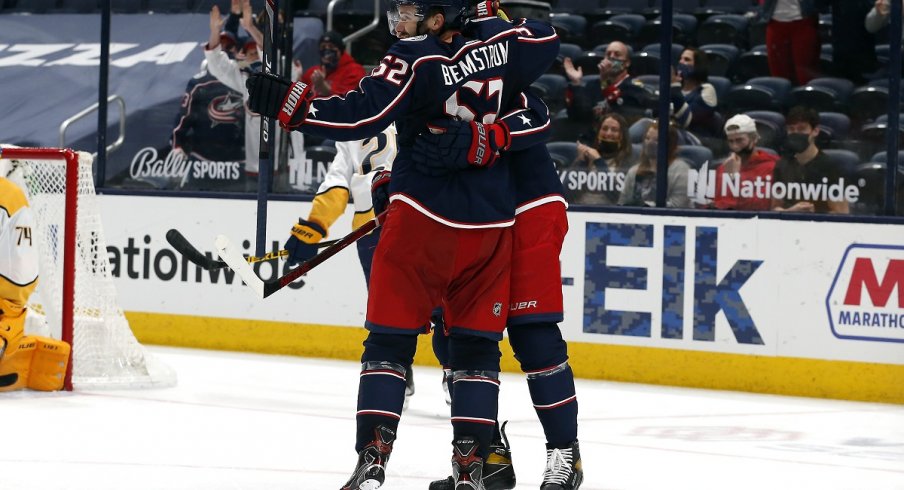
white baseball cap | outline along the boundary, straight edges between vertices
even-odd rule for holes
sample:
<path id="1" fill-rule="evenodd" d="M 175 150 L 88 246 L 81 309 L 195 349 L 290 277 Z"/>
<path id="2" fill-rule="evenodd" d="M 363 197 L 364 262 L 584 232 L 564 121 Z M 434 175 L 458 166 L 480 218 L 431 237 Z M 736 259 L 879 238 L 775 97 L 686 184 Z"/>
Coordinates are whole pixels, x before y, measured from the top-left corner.
<path id="1" fill-rule="evenodd" d="M 725 123 L 724 128 L 726 135 L 750 133 L 756 133 L 757 131 L 755 120 L 744 114 L 739 114 L 732 117 Z"/>

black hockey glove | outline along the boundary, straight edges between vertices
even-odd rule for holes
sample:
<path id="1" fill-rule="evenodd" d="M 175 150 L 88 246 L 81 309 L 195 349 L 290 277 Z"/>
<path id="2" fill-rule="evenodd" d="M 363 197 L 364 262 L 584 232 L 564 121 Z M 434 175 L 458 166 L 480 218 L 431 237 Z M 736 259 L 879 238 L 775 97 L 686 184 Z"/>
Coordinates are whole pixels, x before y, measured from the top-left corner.
<path id="1" fill-rule="evenodd" d="M 317 244 L 327 235 L 325 228 L 315 221 L 311 221 L 299 219 L 297 224 L 293 225 L 290 236 L 284 247 L 288 252 L 287 262 L 291 265 L 306 261 L 317 255 L 319 248 Z"/>
<path id="2" fill-rule="evenodd" d="M 301 82 L 292 83 L 273 75 L 259 72 L 250 75 L 245 83 L 249 94 L 248 106 L 251 111 L 269 117 L 276 117 L 283 129 L 290 130 L 301 125 L 306 117 L 310 91 L 308 85 Z"/>
<path id="3" fill-rule="evenodd" d="M 381 170 L 376 172 L 372 180 L 371 193 L 373 207 L 375 215 L 379 215 L 388 208 L 389 200 L 389 184 L 391 177 L 391 171 L 387 170 Z"/>
<path id="4" fill-rule="evenodd" d="M 412 158 L 418 170 L 428 175 L 439 176 L 473 167 L 482 168 L 492 166 L 499 157 L 499 152 L 507 149 L 511 144 L 510 130 L 504 122 L 486 124 L 475 122 L 467 122 L 448 119 L 440 119 L 427 124 L 431 131 L 418 135 L 415 141 Z"/>

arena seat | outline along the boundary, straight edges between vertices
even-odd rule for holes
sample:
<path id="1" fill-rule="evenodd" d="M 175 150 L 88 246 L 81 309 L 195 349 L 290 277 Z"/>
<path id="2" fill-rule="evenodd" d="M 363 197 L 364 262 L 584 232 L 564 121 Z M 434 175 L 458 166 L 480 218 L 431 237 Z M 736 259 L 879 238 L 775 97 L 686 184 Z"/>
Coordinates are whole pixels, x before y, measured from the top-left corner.
<path id="1" fill-rule="evenodd" d="M 848 102 L 849 106 L 849 113 L 852 119 L 856 121 L 865 121 L 872 120 L 881 115 L 887 113 L 889 104 L 889 94 L 887 86 L 871 85 L 856 88 L 850 95 Z"/>
<path id="2" fill-rule="evenodd" d="M 577 155 L 577 143 L 570 141 L 554 141 L 546 144 L 548 150 L 557 168 L 561 168 L 570 165 L 575 159 Z"/>
<path id="3" fill-rule="evenodd" d="M 777 148 L 781 146 L 785 136 L 785 118 L 783 114 L 773 111 L 760 110 L 744 112 L 755 121 L 759 138 L 758 146 L 763 146 L 773 148 Z"/>
<path id="4" fill-rule="evenodd" d="M 846 112 L 849 98 L 854 89 L 854 83 L 848 79 L 831 77 L 823 77 L 810 80 L 806 85 L 793 88 L 789 95 L 789 106 L 804 105 L 820 111 L 839 111 Z"/>
<path id="5" fill-rule="evenodd" d="M 854 183 L 859 185 L 860 194 L 857 202 L 851 205 L 851 210 L 852 214 L 872 215 L 878 215 L 883 214 L 885 194 L 885 185 L 887 174 L 887 168 L 885 162 L 872 161 L 859 164 L 854 168 L 851 177 Z M 858 184 L 863 181 L 863 185 Z"/>
<path id="6" fill-rule="evenodd" d="M 544 101 L 549 108 L 551 114 L 554 114 L 565 107 L 565 93 L 568 83 L 567 79 L 563 75 L 546 73 L 540 76 L 531 86 Z"/>
<path id="7" fill-rule="evenodd" d="M 739 46 L 746 47 L 748 40 L 748 22 L 747 18 L 741 15 L 733 14 L 718 14 L 710 17 L 703 21 L 697 28 L 696 38 L 698 45 L 713 44 L 728 44 Z"/>
<path id="8" fill-rule="evenodd" d="M 743 83 L 752 78 L 766 76 L 770 76 L 767 53 L 765 44 L 754 47 L 748 51 L 741 53 L 730 74 L 732 79 L 737 83 Z"/>
<path id="9" fill-rule="evenodd" d="M 822 151 L 833 161 L 844 177 L 848 178 L 853 174 L 854 170 L 860 163 L 860 157 L 854 151 L 843 149 L 823 149 Z"/>
<path id="10" fill-rule="evenodd" d="M 580 54 L 577 58 L 573 59 L 574 66 L 581 68 L 584 74 L 598 74 L 599 70 L 598 66 L 605 56 L 603 54 L 593 51 L 587 51 Z M 632 68 L 633 66 L 633 58 L 632 60 Z"/>
<path id="11" fill-rule="evenodd" d="M 820 126 L 821 133 L 825 133 L 826 142 L 834 141 L 839 142 L 848 138 L 851 124 L 850 118 L 846 114 L 837 112 L 819 112 Z"/>
<path id="12" fill-rule="evenodd" d="M 711 149 L 705 146 L 691 145 L 678 145 L 676 152 L 676 156 L 685 160 L 695 169 L 700 169 L 707 161 L 711 166 L 715 163 L 713 153 Z"/>
<path id="13" fill-rule="evenodd" d="M 640 30 L 641 26 L 645 23 L 645 19 L 642 15 L 636 14 L 617 14 L 608 19 L 597 22 L 592 26 L 590 36 L 591 41 L 596 44 L 608 43 L 614 41 L 620 41 L 628 44 L 632 44 L 636 38 Z"/>
<path id="14" fill-rule="evenodd" d="M 887 157 L 888 155 L 887 151 L 879 151 L 872 155 L 869 161 L 875 162 L 879 162 L 884 164 L 888 161 Z M 898 164 L 900 165 L 904 164 L 904 150 L 898 150 Z"/>
<path id="15" fill-rule="evenodd" d="M 740 50 L 737 46 L 730 44 L 704 44 L 698 48 L 707 55 L 709 74 L 717 76 L 728 76 L 740 54 Z"/>
<path id="16" fill-rule="evenodd" d="M 716 14 L 720 13 L 731 14 L 742 14 L 754 9 L 750 0 L 704 0 L 704 11 L 708 14 Z"/>
<path id="17" fill-rule="evenodd" d="M 701 0 L 673 0 L 672 2 L 673 16 L 679 13 L 686 14 L 694 14 L 701 10 Z M 662 2 L 661 0 L 654 0 L 650 7 L 651 11 L 657 13 L 661 12 Z"/>
<path id="18" fill-rule="evenodd" d="M 718 100 L 718 104 L 717 107 L 721 108 L 724 104 L 724 98 L 728 91 L 732 85 L 731 81 L 727 77 L 711 75 L 708 78 L 708 82 L 713 86 L 716 92 Z"/>
<path id="19" fill-rule="evenodd" d="M 552 13 L 550 16 L 550 22 L 555 28 L 562 42 L 572 43 L 581 45 L 585 42 L 586 38 L 587 21 L 585 17 L 577 14 L 561 13 Z"/>
<path id="20" fill-rule="evenodd" d="M 672 43 L 671 47 L 672 59 L 673 64 L 677 63 L 677 62 L 680 57 L 681 53 L 685 50 L 685 46 L 679 43 Z M 660 54 L 661 45 L 658 43 L 652 43 L 650 44 L 644 45 L 640 52 L 646 52 L 658 55 Z"/>
<path id="21" fill-rule="evenodd" d="M 729 113 L 743 112 L 757 110 L 783 111 L 786 105 L 787 95 L 791 88 L 791 82 L 787 79 L 776 77 L 758 77 L 747 81 L 745 84 L 733 85 L 726 95 L 726 107 Z"/>

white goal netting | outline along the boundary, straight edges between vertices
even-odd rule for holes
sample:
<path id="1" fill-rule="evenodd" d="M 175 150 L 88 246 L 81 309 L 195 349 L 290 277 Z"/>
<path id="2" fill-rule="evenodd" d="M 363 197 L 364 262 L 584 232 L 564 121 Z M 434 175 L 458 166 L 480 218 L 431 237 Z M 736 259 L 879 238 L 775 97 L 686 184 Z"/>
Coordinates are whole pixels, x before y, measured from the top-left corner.
<path id="1" fill-rule="evenodd" d="M 39 284 L 28 305 L 27 332 L 66 339 L 64 332 L 71 328 L 72 346 L 72 385 L 76 388 L 136 388 L 173 386 L 176 381 L 175 372 L 152 357 L 136 339 L 116 299 L 116 291 L 111 277 L 97 194 L 93 184 L 92 167 L 93 159 L 91 154 L 38 149 L 4 149 L 0 156 L 12 163 L 13 170 L 8 177 L 24 189 L 38 226 L 32 233 L 40 252 Z M 74 241 L 66 241 L 65 225 L 67 217 L 66 193 L 67 181 L 66 164 L 78 164 L 76 236 Z M 64 256 L 67 247 L 74 247 L 74 276 L 71 327 L 64 323 Z M 19 158 L 10 158 L 14 150 Z"/>

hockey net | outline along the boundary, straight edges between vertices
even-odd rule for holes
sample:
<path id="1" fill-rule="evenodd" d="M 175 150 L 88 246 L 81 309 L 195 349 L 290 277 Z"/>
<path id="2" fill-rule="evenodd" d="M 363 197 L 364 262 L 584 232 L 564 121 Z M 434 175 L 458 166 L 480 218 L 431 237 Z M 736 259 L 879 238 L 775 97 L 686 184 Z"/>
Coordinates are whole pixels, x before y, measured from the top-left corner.
<path id="1" fill-rule="evenodd" d="M 12 168 L 8 176 L 25 191 L 38 227 L 32 233 L 40 254 L 38 287 L 29 300 L 26 327 L 28 333 L 49 336 L 67 341 L 72 345 L 72 357 L 65 382 L 65 389 L 166 387 L 176 383 L 175 371 L 152 357 L 135 338 L 127 320 L 117 302 L 101 220 L 99 201 L 94 188 L 92 171 L 93 157 L 89 154 L 72 150 L 0 147 L 0 163 Z"/>

